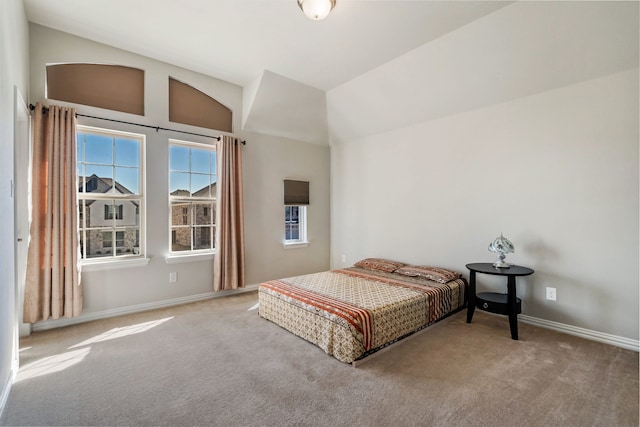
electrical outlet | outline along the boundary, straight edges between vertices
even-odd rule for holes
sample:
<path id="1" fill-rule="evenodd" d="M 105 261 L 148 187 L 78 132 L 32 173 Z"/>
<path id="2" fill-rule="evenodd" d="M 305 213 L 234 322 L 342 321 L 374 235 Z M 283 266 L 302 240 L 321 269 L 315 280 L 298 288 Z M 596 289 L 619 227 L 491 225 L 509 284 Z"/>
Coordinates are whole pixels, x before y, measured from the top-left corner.
<path id="1" fill-rule="evenodd" d="M 169 275 L 169 281 L 170 283 L 174 283 L 177 282 L 177 272 L 170 272 Z"/>
<path id="2" fill-rule="evenodd" d="M 546 298 L 547 300 L 556 301 L 556 288 L 550 287 L 546 287 Z"/>

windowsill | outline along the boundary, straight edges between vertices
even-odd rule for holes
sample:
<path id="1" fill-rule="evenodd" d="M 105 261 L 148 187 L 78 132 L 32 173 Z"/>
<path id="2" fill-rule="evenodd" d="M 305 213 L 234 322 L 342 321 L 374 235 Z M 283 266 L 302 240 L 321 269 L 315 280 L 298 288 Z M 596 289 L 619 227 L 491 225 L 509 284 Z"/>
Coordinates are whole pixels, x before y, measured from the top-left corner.
<path id="1" fill-rule="evenodd" d="M 81 268 L 83 272 L 101 271 L 110 270 L 129 268 L 142 267 L 146 266 L 150 262 L 150 258 L 135 258 L 131 259 L 103 260 L 91 262 L 87 262 L 83 263 Z"/>
<path id="2" fill-rule="evenodd" d="M 309 246 L 310 244 L 310 242 L 304 242 L 286 243 L 286 241 L 283 245 L 284 248 L 287 249 L 291 249 L 304 248 Z"/>
<path id="3" fill-rule="evenodd" d="M 207 253 L 194 254 L 180 255 L 169 255 L 165 257 L 165 262 L 168 264 L 174 264 L 192 262 L 206 261 L 213 260 L 215 253 L 211 252 Z"/>

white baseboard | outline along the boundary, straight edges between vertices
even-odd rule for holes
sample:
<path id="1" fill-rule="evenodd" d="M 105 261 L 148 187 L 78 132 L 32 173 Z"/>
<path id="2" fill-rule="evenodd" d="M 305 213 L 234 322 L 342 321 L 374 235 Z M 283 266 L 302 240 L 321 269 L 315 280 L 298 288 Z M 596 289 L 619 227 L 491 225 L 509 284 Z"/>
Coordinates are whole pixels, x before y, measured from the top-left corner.
<path id="1" fill-rule="evenodd" d="M 75 318 L 67 318 L 38 322 L 32 325 L 32 331 L 41 331 L 91 321 L 167 307 L 220 297 L 254 291 L 258 289 L 258 285 L 254 284 L 238 290 L 215 292 L 210 292 L 172 299 L 142 304 L 83 314 Z M 517 319 L 525 323 L 600 342 L 635 351 L 640 353 L 640 341 L 587 329 L 521 314 Z"/>
<path id="2" fill-rule="evenodd" d="M 600 332 L 582 328 L 557 322 L 524 315 L 518 315 L 518 320 L 523 322 L 529 324 L 588 339 L 635 351 L 640 353 L 640 341 Z"/>
<path id="3" fill-rule="evenodd" d="M 37 322 L 32 325 L 32 331 L 41 331 L 102 319 L 151 310 L 215 298 L 239 294 L 254 291 L 258 289 L 258 284 L 250 285 L 242 289 L 214 292 L 213 291 L 184 297 L 129 306 L 83 314 L 74 318 L 64 318 Z"/>
<path id="4" fill-rule="evenodd" d="M 0 396 L 0 418 L 1 418 L 9 396 L 11 388 L 14 382 L 15 378 L 17 374 L 18 368 L 13 364 L 11 371 L 8 376 L 5 383 L 2 386 L 2 390 Z"/>

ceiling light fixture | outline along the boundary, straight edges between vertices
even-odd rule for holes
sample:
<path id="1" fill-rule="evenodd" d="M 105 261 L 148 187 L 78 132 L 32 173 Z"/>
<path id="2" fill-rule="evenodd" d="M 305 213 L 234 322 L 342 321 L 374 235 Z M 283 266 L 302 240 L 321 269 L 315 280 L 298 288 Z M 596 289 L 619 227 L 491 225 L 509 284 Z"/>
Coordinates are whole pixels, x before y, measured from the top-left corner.
<path id="1" fill-rule="evenodd" d="M 297 0 L 298 5 L 307 17 L 313 20 L 321 20 L 327 17 L 328 15 L 335 6 L 337 0 Z"/>

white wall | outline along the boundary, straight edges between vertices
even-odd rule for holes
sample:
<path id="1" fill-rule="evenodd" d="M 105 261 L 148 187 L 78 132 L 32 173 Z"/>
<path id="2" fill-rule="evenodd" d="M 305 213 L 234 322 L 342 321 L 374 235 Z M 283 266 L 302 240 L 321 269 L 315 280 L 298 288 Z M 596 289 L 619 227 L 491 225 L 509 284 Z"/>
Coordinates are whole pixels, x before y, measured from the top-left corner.
<path id="1" fill-rule="evenodd" d="M 145 117 L 76 105 L 79 113 L 211 135 L 218 132 L 168 122 L 168 77 L 172 76 L 201 90 L 232 109 L 234 113 L 234 134 L 248 142 L 243 149 L 244 170 L 247 284 L 254 285 L 268 279 L 327 269 L 329 262 L 329 148 L 240 130 L 242 117 L 242 88 L 236 85 L 37 25 L 30 25 L 31 84 L 31 103 L 42 100 L 61 105 L 72 105 L 44 98 L 45 64 L 60 62 L 94 62 L 132 66 L 145 70 Z M 169 132 L 147 131 L 143 128 L 80 118 L 78 123 L 147 134 L 146 149 L 147 181 L 147 254 L 151 259 L 148 266 L 109 271 L 82 272 L 85 300 L 84 316 L 118 310 L 129 307 L 201 295 L 212 291 L 212 260 L 168 265 L 164 260 L 169 251 L 168 214 L 168 138 L 210 143 L 210 139 Z M 308 248 L 285 250 L 282 245 L 284 237 L 284 210 L 282 198 L 282 181 L 286 178 L 310 179 L 312 204 L 309 209 L 309 235 L 312 242 Z M 177 283 L 169 283 L 169 272 L 177 272 Z"/>
<path id="2" fill-rule="evenodd" d="M 508 57 L 503 57 L 499 44 L 476 56 L 502 59 L 502 78 L 508 81 L 545 80 L 553 84 L 526 95 L 508 91 L 500 102 L 487 98 L 468 112 L 451 110 L 426 118 L 417 118 L 413 109 L 435 111 L 439 103 L 449 107 L 449 99 L 440 99 L 435 88 L 433 98 L 420 98 L 430 82 L 416 77 L 402 84 L 422 87 L 418 93 L 383 94 L 392 106 L 413 111 L 415 122 L 398 126 L 397 115 L 377 126 L 392 129 L 368 133 L 357 126 L 350 128 L 349 119 L 386 120 L 344 107 L 360 105 L 364 78 L 372 99 L 381 94 L 376 91 L 388 81 L 389 72 L 411 64 L 411 74 L 418 68 L 432 66 L 427 46 L 328 93 L 329 119 L 333 134 L 331 157 L 332 224 L 331 267 L 347 265 L 367 256 L 380 256 L 413 263 L 441 265 L 468 274 L 465 263 L 494 261 L 486 246 L 501 232 L 514 243 L 517 251 L 506 260 L 535 269 L 535 275 L 518 280 L 518 292 L 523 300 L 523 314 L 637 341 L 639 320 L 638 171 L 639 112 L 638 101 L 638 6 L 631 4 L 631 19 L 620 13 L 619 32 L 611 22 L 600 36 L 609 40 L 591 40 L 588 46 L 554 44 L 547 25 L 539 25 L 538 35 L 529 32 L 532 25 L 519 8 L 532 8 L 530 3 L 509 6 L 473 24 L 478 31 L 462 28 L 469 38 L 453 33 L 436 42 L 452 47 L 483 44 L 481 37 L 515 42 L 521 28 L 527 28 L 526 44 L 531 56 L 552 57 L 555 51 L 575 56 L 576 68 L 589 56 L 594 63 L 616 54 L 601 55 L 601 46 L 612 46 L 621 34 L 634 35 L 635 41 L 619 40 L 620 56 L 628 57 L 629 47 L 634 48 L 631 64 L 625 59 L 615 72 L 600 63 L 590 66 L 595 74 L 562 84 L 554 78 L 555 65 L 542 62 L 530 69 L 510 68 Z M 543 16 L 573 35 L 571 14 L 555 15 L 538 12 L 529 16 Z M 479 290 L 505 291 L 504 280 L 478 274 Z M 557 287 L 557 302 L 545 300 L 545 286 Z M 476 86 L 498 84 L 491 76 L 477 76 Z M 587 15 L 597 23 L 599 15 L 580 10 L 580 30 Z M 439 74 L 446 76 L 452 63 L 443 60 Z M 470 80 L 462 80 L 459 87 L 473 87 Z M 572 64 L 572 56 L 562 59 L 564 64 Z M 334 120 L 339 109 L 342 114 L 340 120 Z"/>
<path id="3" fill-rule="evenodd" d="M 14 264 L 14 200 L 11 188 L 14 171 L 14 114 L 15 103 L 14 94 L 16 90 L 25 98 L 28 94 L 28 28 L 22 0 L 3 0 L 0 4 L 0 204 L 5 207 L 0 210 L 0 254 L 0 326 L 0 413 L 6 399 L 15 366 L 17 322 Z"/>

